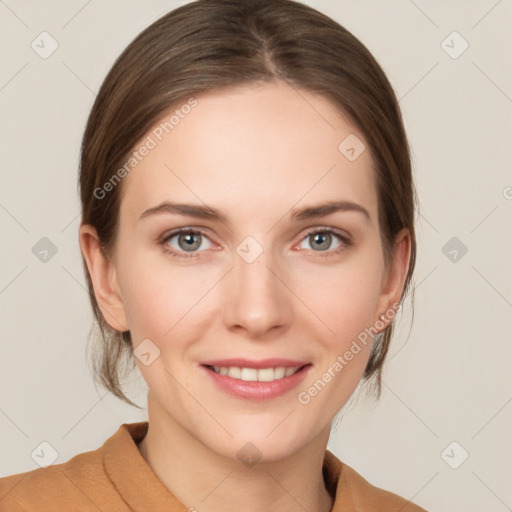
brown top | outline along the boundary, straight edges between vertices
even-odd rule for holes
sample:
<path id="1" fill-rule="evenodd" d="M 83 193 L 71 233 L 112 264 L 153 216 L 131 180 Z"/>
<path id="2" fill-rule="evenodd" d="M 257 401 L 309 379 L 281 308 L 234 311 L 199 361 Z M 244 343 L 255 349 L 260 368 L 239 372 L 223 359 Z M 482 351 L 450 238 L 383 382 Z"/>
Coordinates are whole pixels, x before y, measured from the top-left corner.
<path id="1" fill-rule="evenodd" d="M 188 512 L 187 508 L 167 489 L 141 455 L 136 445 L 145 437 L 149 422 L 125 423 L 98 449 L 76 455 L 67 462 L 5 477 L 0 479 L 0 512 L 71 512 L 75 511 L 88 512 Z M 426 512 L 424 509 L 392 493 L 373 486 L 355 471 L 326 449 L 323 466 L 323 474 L 327 489 L 335 500 L 332 512 Z"/>

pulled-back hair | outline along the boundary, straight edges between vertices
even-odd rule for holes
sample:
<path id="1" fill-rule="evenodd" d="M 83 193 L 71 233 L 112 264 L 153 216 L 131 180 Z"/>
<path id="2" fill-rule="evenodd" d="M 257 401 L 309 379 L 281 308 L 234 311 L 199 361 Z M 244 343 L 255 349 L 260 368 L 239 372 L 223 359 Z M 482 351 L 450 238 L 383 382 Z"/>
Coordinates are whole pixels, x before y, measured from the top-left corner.
<path id="1" fill-rule="evenodd" d="M 197 0 L 173 10 L 156 21 L 136 37 L 117 59 L 103 82 L 89 116 L 82 142 L 79 184 L 82 209 L 82 224 L 89 224 L 96 229 L 104 255 L 111 258 L 116 244 L 123 182 L 101 196 L 97 191 L 115 175 L 137 143 L 163 114 L 172 108 L 203 92 L 258 82 L 284 81 L 293 88 L 319 94 L 326 98 L 356 125 L 365 138 L 373 161 L 378 199 L 378 212 L 383 252 L 387 263 L 391 262 L 395 237 L 402 228 L 407 228 L 411 236 L 411 256 L 402 294 L 402 299 L 410 288 L 416 255 L 414 220 L 416 198 L 411 169 L 410 152 L 398 103 L 394 91 L 380 66 L 362 43 L 342 26 L 327 16 L 308 6 L 292 0 Z M 120 332 L 111 328 L 100 311 L 84 258 L 83 263 L 93 312 L 99 331 L 92 339 L 96 343 L 91 360 L 95 381 L 126 402 L 137 407 L 122 391 L 122 379 L 136 366 L 130 331 Z M 373 338 L 369 359 L 363 375 L 364 380 L 374 382 L 378 397 L 381 389 L 381 373 L 392 335 L 392 320 L 385 330 Z"/>

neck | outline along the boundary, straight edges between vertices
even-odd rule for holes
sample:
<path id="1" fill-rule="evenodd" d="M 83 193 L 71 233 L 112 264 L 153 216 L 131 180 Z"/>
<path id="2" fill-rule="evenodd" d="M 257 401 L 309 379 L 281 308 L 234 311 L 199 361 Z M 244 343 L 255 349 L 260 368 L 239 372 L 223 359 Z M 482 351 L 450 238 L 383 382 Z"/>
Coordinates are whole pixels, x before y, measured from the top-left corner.
<path id="1" fill-rule="evenodd" d="M 138 445 L 140 453 L 161 481 L 179 501 L 192 510 L 196 509 L 202 512 L 239 512 L 240 508 L 246 512 L 255 512 L 263 510 L 267 512 L 302 512 L 306 510 L 314 512 L 330 512 L 334 501 L 325 487 L 322 471 L 323 460 L 328 439 L 329 432 L 322 432 L 320 436 L 285 458 L 270 462 L 259 462 L 249 467 L 236 460 L 219 455 L 203 444 L 164 412 L 149 392 L 148 399 L 149 428 L 146 436 Z"/>

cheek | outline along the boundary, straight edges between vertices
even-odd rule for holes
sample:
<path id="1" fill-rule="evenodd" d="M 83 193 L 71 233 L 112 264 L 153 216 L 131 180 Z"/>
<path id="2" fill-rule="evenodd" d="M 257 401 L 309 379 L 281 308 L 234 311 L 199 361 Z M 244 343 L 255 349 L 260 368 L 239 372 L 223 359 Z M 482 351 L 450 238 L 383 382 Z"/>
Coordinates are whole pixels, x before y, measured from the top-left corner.
<path id="1" fill-rule="evenodd" d="M 131 251 L 132 257 L 124 260 L 120 265 L 120 277 L 122 281 L 123 297 L 132 338 L 136 343 L 145 338 L 154 339 L 157 344 L 165 343 L 190 326 L 191 318 L 195 322 L 201 310 L 201 302 L 208 291 L 212 288 L 219 277 L 205 266 L 202 271 L 193 265 L 186 266 L 177 264 L 171 261 L 163 254 L 155 252 Z"/>
<path id="2" fill-rule="evenodd" d="M 379 273 L 363 266 L 348 265 L 336 273 L 332 272 L 321 293 L 317 290 L 310 296 L 323 323 L 328 326 L 329 331 L 322 325 L 323 336 L 319 331 L 317 339 L 323 350 L 318 351 L 319 358 L 316 372 L 311 377 L 302 387 L 298 396 L 298 401 L 312 417 L 331 418 L 346 403 L 357 387 L 368 361 L 371 345 L 371 336 L 367 331 L 374 319 L 374 313 L 379 293 Z"/>
<path id="3" fill-rule="evenodd" d="M 329 346 L 339 345 L 352 340 L 375 320 L 375 312 L 381 291 L 380 286 L 382 278 L 383 262 L 367 251 L 347 258 L 339 267 L 316 266 L 300 272 L 298 295 L 308 307 L 314 316 L 318 318 L 326 335 L 322 337 Z"/>

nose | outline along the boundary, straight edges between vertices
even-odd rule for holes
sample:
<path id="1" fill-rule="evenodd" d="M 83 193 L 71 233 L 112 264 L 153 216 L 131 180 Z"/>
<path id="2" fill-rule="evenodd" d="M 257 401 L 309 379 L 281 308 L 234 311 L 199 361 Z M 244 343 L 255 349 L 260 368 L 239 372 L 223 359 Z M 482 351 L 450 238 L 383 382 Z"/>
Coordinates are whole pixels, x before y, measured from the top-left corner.
<path id="1" fill-rule="evenodd" d="M 264 251 L 253 261 L 245 258 L 237 253 L 234 254 L 234 267 L 223 284 L 224 290 L 223 318 L 227 328 L 232 331 L 244 331 L 246 336 L 253 339 L 261 339 L 282 334 L 291 324 L 293 313 L 293 294 L 288 287 L 286 274 L 272 258 L 271 251 Z"/>

